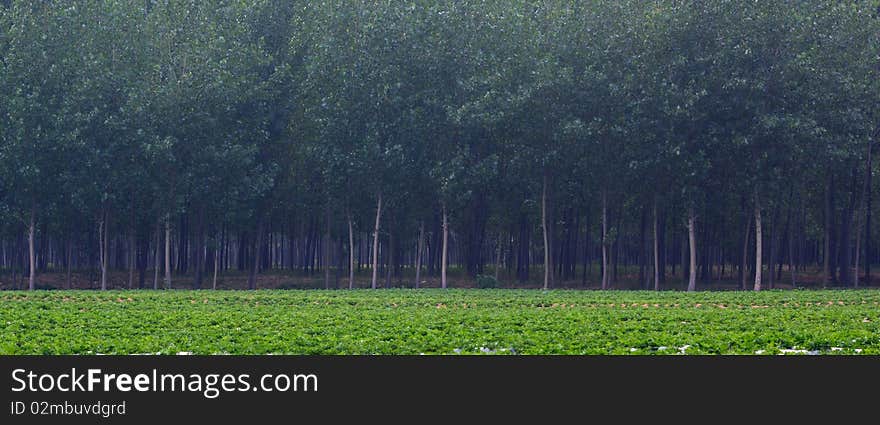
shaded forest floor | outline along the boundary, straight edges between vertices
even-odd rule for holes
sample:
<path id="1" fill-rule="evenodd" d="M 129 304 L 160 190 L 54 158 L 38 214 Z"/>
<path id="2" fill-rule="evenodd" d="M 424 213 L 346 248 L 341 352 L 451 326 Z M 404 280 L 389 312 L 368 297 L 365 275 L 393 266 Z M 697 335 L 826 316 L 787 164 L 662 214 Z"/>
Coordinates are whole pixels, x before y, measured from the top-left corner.
<path id="1" fill-rule="evenodd" d="M 256 279 L 258 289 L 325 289 L 325 284 L 323 271 L 312 273 L 277 269 L 260 272 Z M 505 272 L 500 273 L 497 288 L 514 289 L 541 289 L 543 285 L 543 273 L 540 268 L 534 268 L 528 281 L 521 281 Z M 743 288 L 739 277 L 728 270 L 720 279 L 717 272 L 711 279 L 697 279 L 697 290 L 737 290 Z M 620 270 L 610 289 L 627 290 L 652 289 L 653 282 L 646 283 L 639 276 L 638 269 L 632 267 Z M 579 270 L 575 279 L 563 280 L 557 277 L 551 287 L 555 289 L 580 289 L 591 290 L 600 289 L 601 278 L 595 267 L 584 283 Z M 823 276 L 819 268 L 797 273 L 797 287 L 809 289 L 840 288 L 851 287 L 852 281 L 844 285 L 839 283 L 823 284 Z M 231 270 L 218 275 L 217 290 L 247 289 L 247 271 Z M 414 270 L 403 270 L 399 276 L 393 276 L 388 280 L 385 271 L 380 272 L 377 287 L 382 288 L 413 288 L 415 279 Z M 100 271 L 78 271 L 71 274 L 71 289 L 100 289 Z M 36 289 L 66 289 L 66 273 L 49 271 L 37 274 Z M 448 284 L 450 288 L 477 288 L 477 281 L 462 270 L 453 268 L 449 273 Z M 28 277 L 17 275 L 14 281 L 10 272 L 0 273 L 0 290 L 26 289 Z M 667 290 L 686 290 L 687 282 L 678 268 L 676 275 L 668 273 L 660 289 Z M 793 289 L 790 271 L 784 270 L 780 279 L 771 283 L 765 271 L 763 283 L 765 289 Z M 128 289 L 128 271 L 111 271 L 108 278 L 108 289 Z M 172 289 L 194 289 L 194 275 L 175 273 L 172 277 Z M 348 289 L 348 271 L 330 271 L 330 289 Z M 370 288 L 371 275 L 367 268 L 355 274 L 354 288 Z M 420 288 L 440 288 L 440 278 L 422 273 Z M 880 266 L 867 284 L 862 273 L 859 287 L 880 288 Z M 143 284 L 144 290 L 153 288 L 154 270 L 147 270 Z M 212 289 L 213 274 L 207 272 L 203 277 L 201 289 Z M 754 275 L 749 273 L 746 280 L 747 288 L 752 288 Z M 133 289 L 138 289 L 139 279 L 135 271 Z M 164 289 L 164 275 L 159 275 L 159 288 Z M 492 275 L 491 270 L 487 270 L 486 275 Z"/>

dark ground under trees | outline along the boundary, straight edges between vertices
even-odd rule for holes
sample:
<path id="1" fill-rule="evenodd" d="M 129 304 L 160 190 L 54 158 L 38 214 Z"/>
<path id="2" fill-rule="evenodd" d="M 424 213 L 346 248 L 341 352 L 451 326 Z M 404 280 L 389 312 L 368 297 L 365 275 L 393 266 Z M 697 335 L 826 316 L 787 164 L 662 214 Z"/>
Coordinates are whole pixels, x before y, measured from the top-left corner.
<path id="1" fill-rule="evenodd" d="M 257 289 L 325 289 L 323 273 L 310 274 L 297 271 L 273 270 L 258 274 L 256 281 Z M 539 267 L 533 271 L 529 281 L 517 281 L 515 276 L 510 276 L 504 271 L 500 272 L 496 288 L 541 289 L 543 272 Z M 698 281 L 697 290 L 742 290 L 742 285 L 735 272 L 732 277 L 729 268 L 723 277 L 719 277 L 716 270 L 711 281 Z M 843 285 L 824 285 L 821 269 L 814 268 L 797 274 L 797 289 L 820 289 L 843 288 Z M 248 272 L 229 271 L 217 278 L 217 290 L 248 289 Z M 619 273 L 618 280 L 612 283 L 610 290 L 631 290 L 646 289 L 645 283 L 639 286 L 638 267 L 629 267 Z M 600 289 L 601 277 L 595 268 L 585 284 L 580 278 L 569 280 L 557 280 L 552 289 L 573 289 L 593 290 Z M 62 272 L 47 272 L 38 275 L 37 289 L 66 289 L 67 275 Z M 72 289 L 100 289 L 100 281 L 97 273 L 73 272 L 71 276 Z M 479 288 L 477 281 L 459 268 L 449 270 L 449 288 Z M 404 268 L 399 276 L 391 278 L 391 288 L 414 288 L 414 270 Z M 128 272 L 115 271 L 109 274 L 108 289 L 128 289 Z M 19 277 L 14 283 L 8 273 L 0 276 L 0 290 L 25 289 L 28 282 Z M 193 289 L 194 275 L 174 275 L 172 279 L 172 289 Z M 668 290 L 686 290 L 688 281 L 679 276 L 668 276 L 664 288 Z M 331 274 L 330 289 L 348 289 L 348 275 L 346 271 L 341 272 L 338 281 L 334 270 Z M 371 276 L 368 269 L 355 274 L 354 288 L 369 288 Z M 420 288 L 440 288 L 439 276 L 427 276 L 422 274 Z M 793 289 L 788 269 L 783 269 L 783 279 L 774 283 L 773 289 Z M 880 272 L 873 274 L 869 285 L 862 274 L 862 288 L 880 288 Z M 209 277 L 205 290 L 211 289 L 211 281 Z M 754 280 L 751 276 L 746 280 L 749 287 Z M 382 279 L 379 287 L 384 289 L 386 280 Z M 492 267 L 486 267 L 487 274 L 492 275 Z M 164 282 L 160 282 L 160 289 L 164 288 Z M 142 289 L 153 289 L 149 286 Z"/>

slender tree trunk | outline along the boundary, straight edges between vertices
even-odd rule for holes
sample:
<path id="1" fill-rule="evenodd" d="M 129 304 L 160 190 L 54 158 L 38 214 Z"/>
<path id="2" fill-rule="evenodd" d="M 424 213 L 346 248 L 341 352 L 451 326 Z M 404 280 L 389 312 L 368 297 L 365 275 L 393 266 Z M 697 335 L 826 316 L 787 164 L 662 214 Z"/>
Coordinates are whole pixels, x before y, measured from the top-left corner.
<path id="1" fill-rule="evenodd" d="M 688 225 L 687 223 L 688 230 L 689 252 L 689 278 L 687 290 L 689 292 L 695 291 L 696 287 L 697 268 L 696 249 L 695 218 L 696 219 L 693 207 L 688 209 Z"/>
<path id="2" fill-rule="evenodd" d="M 503 232 L 499 231 L 497 244 L 496 251 L 495 268 L 494 273 L 494 278 L 497 284 L 499 278 L 499 271 L 501 267 L 502 252 L 503 240 Z"/>
<path id="3" fill-rule="evenodd" d="M 612 284 L 618 282 L 619 270 L 619 266 L 621 261 L 622 247 L 623 243 L 620 243 L 623 228 L 622 223 L 623 219 L 622 208 L 616 217 L 617 223 L 615 235 L 614 239 L 611 245 L 611 259 L 610 257 L 612 271 L 610 276 Z"/>
<path id="4" fill-rule="evenodd" d="M 679 262 L 682 275 L 682 279 L 684 282 L 687 278 L 689 266 L 688 253 L 688 248 L 689 240 L 687 234 L 683 234 L 680 240 L 680 253 Z"/>
<path id="5" fill-rule="evenodd" d="M 109 254 L 109 214 L 105 211 L 99 228 L 102 232 L 99 232 L 100 238 L 99 242 L 101 247 L 100 249 L 101 259 L 101 290 L 107 290 L 107 278 Z"/>
<path id="6" fill-rule="evenodd" d="M 854 288 L 859 288 L 859 277 L 860 255 L 861 245 L 860 247 L 861 237 L 861 232 L 864 209 L 860 208 L 856 211 L 857 216 L 856 233 L 855 247 L 853 268 L 854 270 L 852 278 L 853 278 L 853 284 Z"/>
<path id="7" fill-rule="evenodd" d="M 324 277 L 325 289 L 330 289 L 330 270 L 331 258 L 330 260 L 331 252 L 331 212 L 329 198 L 325 210 L 325 237 L 323 245 L 323 257 Z"/>
<path id="8" fill-rule="evenodd" d="M 857 216 L 856 237 L 853 282 L 855 288 L 858 288 L 859 284 L 860 248 L 860 244 L 862 232 L 862 221 L 866 213 L 866 205 L 871 177 L 871 140 L 868 144 L 865 171 L 865 176 L 861 195 L 859 208 L 856 212 Z M 866 244 L 870 238 L 870 234 L 866 234 Z M 870 255 L 869 251 L 866 250 L 866 260 Z"/>
<path id="9" fill-rule="evenodd" d="M 441 268 L 441 289 L 447 289 L 447 274 L 448 252 L 448 218 L 445 203 L 442 207 L 442 230 L 443 234 L 442 239 Z"/>
<path id="10" fill-rule="evenodd" d="M 395 260 L 396 242 L 394 236 L 395 224 L 393 220 L 389 224 L 389 229 L 388 248 L 384 257 L 386 266 L 385 272 L 386 275 L 385 288 L 388 289 L 392 287 L 391 279 L 396 259 Z"/>
<path id="11" fill-rule="evenodd" d="M 668 262 L 667 226 L 666 225 L 666 213 L 665 208 L 660 208 L 658 211 L 658 238 L 659 254 L 659 282 L 661 287 L 666 284 L 666 266 Z"/>
<path id="12" fill-rule="evenodd" d="M 424 222 L 420 220 L 419 227 L 419 233 L 417 245 L 417 251 L 415 261 L 415 287 L 417 290 L 420 286 L 420 284 L 422 257 L 422 253 L 424 249 Z"/>
<path id="13" fill-rule="evenodd" d="M 98 266 L 101 272 L 101 290 L 105 290 L 106 288 L 104 268 L 104 234 L 104 227 L 103 214 L 102 217 L 98 219 Z"/>
<path id="14" fill-rule="evenodd" d="M 583 261 L 582 280 L 582 286 L 587 286 L 587 277 L 591 274 L 592 266 L 591 251 L 592 247 L 591 238 L 591 229 L 590 210 L 587 210 L 585 218 L 585 226 L 584 249 Z"/>
<path id="15" fill-rule="evenodd" d="M 158 291 L 158 285 L 160 269 L 160 262 L 161 260 L 160 255 L 161 233 L 161 218 L 157 220 L 156 232 L 155 245 L 155 253 L 154 257 L 155 263 L 153 289 Z"/>
<path id="16" fill-rule="evenodd" d="M 797 288 L 797 275 L 796 268 L 797 266 L 795 254 L 795 242 L 794 244 L 795 236 L 795 223 L 792 223 L 792 226 L 788 235 L 789 249 L 789 267 L 791 276 L 792 288 Z"/>
<path id="17" fill-rule="evenodd" d="M 378 196 L 377 203 L 376 218 L 374 227 L 373 242 L 372 274 L 371 286 L 372 290 L 377 288 L 378 268 L 379 232 L 382 207 L 382 195 L 380 191 Z"/>
<path id="18" fill-rule="evenodd" d="M 205 230 L 204 207 L 199 206 L 196 213 L 196 241 L 193 255 L 195 262 L 195 273 L 193 285 L 195 289 L 201 289 L 205 264 L 205 250 L 206 246 L 205 235 Z"/>
<path id="19" fill-rule="evenodd" d="M 833 182 L 831 172 L 832 171 L 828 170 L 826 180 L 826 187 L 824 199 L 825 203 L 824 213 L 825 229 L 823 261 L 823 286 L 827 286 L 831 280 L 832 272 L 830 268 L 831 255 L 832 219 L 832 196 L 831 194 Z"/>
<path id="20" fill-rule="evenodd" d="M 740 274 L 741 282 L 741 286 L 743 290 L 747 290 L 747 276 L 746 272 L 748 261 L 748 249 L 750 244 L 750 240 L 752 223 L 752 217 L 749 213 L 746 225 L 743 247 L 742 254 L 742 260 Z"/>
<path id="21" fill-rule="evenodd" d="M 761 209 L 758 190 L 756 187 L 754 196 L 755 206 L 755 227 L 756 249 L 755 270 L 754 291 L 761 291 L 762 264 L 762 232 Z"/>
<path id="22" fill-rule="evenodd" d="M 220 258 L 220 254 L 221 250 L 219 244 L 216 244 L 214 251 L 214 266 L 212 284 L 212 289 L 215 290 L 217 289 L 217 284 L 219 268 Z"/>
<path id="23" fill-rule="evenodd" d="M 344 242 L 342 237 L 340 236 L 336 241 L 337 250 L 336 255 L 335 267 L 334 280 L 334 289 L 339 289 L 340 274 L 344 269 L 343 263 L 344 253 Z"/>
<path id="24" fill-rule="evenodd" d="M 846 286 L 850 280 L 850 275 L 852 263 L 851 251 L 852 223 L 853 216 L 856 215 L 856 206 L 858 193 L 857 184 L 857 170 L 854 166 L 851 171 L 851 181 L 850 198 L 846 205 L 844 212 L 843 210 L 840 226 L 840 237 L 838 246 L 839 258 L 839 275 L 838 280 L 842 285 Z"/>
<path id="25" fill-rule="evenodd" d="M 46 222 L 42 223 L 42 228 L 40 236 L 40 243 L 38 249 L 36 253 L 36 266 L 37 272 L 42 272 L 46 270 L 47 256 L 47 246 L 49 242 L 48 239 Z"/>
<path id="26" fill-rule="evenodd" d="M 35 290 L 36 261 L 35 254 L 35 235 L 36 207 L 32 206 L 31 212 L 28 225 L 28 240 L 29 262 L 29 272 L 28 289 L 31 291 Z"/>
<path id="27" fill-rule="evenodd" d="M 567 260 L 568 261 L 566 279 L 576 279 L 576 268 L 578 260 L 578 254 L 580 243 L 580 225 L 581 211 L 577 209 L 573 209 L 574 219 L 574 224 L 573 228 L 569 228 L 569 232 L 574 234 L 570 238 L 572 245 L 570 250 L 568 251 Z"/>
<path id="28" fill-rule="evenodd" d="M 253 261 L 250 271 L 248 281 L 248 287 L 251 291 L 256 289 L 256 276 L 259 269 L 262 257 L 261 254 L 263 241 L 264 225 L 265 218 L 261 216 L 258 221 L 254 246 Z"/>
<path id="29" fill-rule="evenodd" d="M 638 285 L 643 289 L 647 290 L 650 284 L 648 274 L 648 256 L 647 239 L 648 213 L 646 205 L 642 205 L 641 208 L 639 224 L 638 247 L 636 258 L 636 262 L 638 266 Z"/>
<path id="30" fill-rule="evenodd" d="M 72 289 L 72 272 L 71 274 L 72 266 L 72 260 L 73 246 L 71 236 L 68 236 L 66 247 L 66 259 L 67 257 L 66 264 L 66 289 Z"/>
<path id="31" fill-rule="evenodd" d="M 134 285 L 134 275 L 137 253 L 135 233 L 136 232 L 133 224 L 130 231 L 129 240 L 129 270 L 128 289 L 132 289 Z"/>
<path id="32" fill-rule="evenodd" d="M 769 228 L 769 248 L 767 286 L 770 289 L 774 289 L 775 279 L 774 269 L 777 262 L 778 256 L 780 251 L 778 247 L 778 243 L 780 228 L 779 224 L 780 220 L 780 207 L 778 206 L 774 208 Z"/>
<path id="33" fill-rule="evenodd" d="M 352 219 L 350 211 L 348 215 L 349 251 L 349 289 L 353 289 L 354 281 L 354 272 L 355 274 L 354 266 L 355 262 L 354 257 L 354 241 L 353 224 Z"/>
<path id="34" fill-rule="evenodd" d="M 788 207 L 786 209 L 786 218 L 783 232 L 779 235 L 777 235 L 777 239 L 775 243 L 777 252 L 776 273 L 775 282 L 782 283 L 782 274 L 785 257 L 783 246 L 787 243 L 785 242 L 791 240 L 790 233 L 793 232 L 792 213 L 794 202 L 794 193 L 793 189 L 790 191 Z M 789 245 L 789 257 L 791 257 L 790 243 Z"/>
<path id="35" fill-rule="evenodd" d="M 166 215 L 165 224 L 165 253 L 164 257 L 165 275 L 165 285 L 166 289 L 171 289 L 171 230 L 170 217 Z"/>
<path id="36" fill-rule="evenodd" d="M 21 271 L 19 274 L 18 266 L 23 265 L 21 261 L 22 257 L 21 248 L 22 241 L 21 240 L 22 235 L 16 232 L 15 239 L 15 244 L 13 250 L 12 267 L 12 279 L 15 289 L 21 289 L 19 283 L 18 285 L 19 280 L 23 274 L 23 266 Z"/>
<path id="37" fill-rule="evenodd" d="M 602 211 L 601 213 L 602 217 L 602 234 L 601 238 L 602 248 L 602 274 L 601 289 L 605 290 L 608 289 L 609 283 L 608 251 L 608 231 L 607 220 L 608 222 L 607 213 L 607 193 L 603 188 L 602 195 L 602 207 L 601 205 Z"/>
<path id="38" fill-rule="evenodd" d="M 865 207 L 865 259 L 864 272 L 865 286 L 870 286 L 871 282 L 871 225 L 872 203 L 872 182 L 873 178 L 872 159 L 872 149 L 874 140 L 873 137 L 868 146 L 866 171 L 865 194 L 865 198 L 866 202 Z"/>
<path id="39" fill-rule="evenodd" d="M 659 251 L 658 228 L 657 202 L 655 198 L 653 209 L 653 243 L 654 265 L 654 291 L 660 291 L 660 272 Z"/>
<path id="40" fill-rule="evenodd" d="M 548 231 L 547 212 L 547 181 L 548 179 L 545 171 L 543 178 L 542 203 L 542 223 L 544 247 L 544 278 L 543 289 L 547 291 L 549 284 L 549 279 L 552 267 L 550 257 L 550 251 Z"/>

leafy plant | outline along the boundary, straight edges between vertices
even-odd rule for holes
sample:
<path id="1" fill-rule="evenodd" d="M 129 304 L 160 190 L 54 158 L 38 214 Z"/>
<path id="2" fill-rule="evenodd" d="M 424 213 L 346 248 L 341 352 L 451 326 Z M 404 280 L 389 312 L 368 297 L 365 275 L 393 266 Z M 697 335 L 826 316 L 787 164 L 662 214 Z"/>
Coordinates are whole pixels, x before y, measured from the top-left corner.
<path id="1" fill-rule="evenodd" d="M 476 286 L 481 289 L 486 289 L 495 288 L 498 286 L 498 282 L 493 276 L 480 274 L 476 276 Z"/>
<path id="2" fill-rule="evenodd" d="M 880 291 L 771 291 L 744 293 L 613 291 L 447 290 L 428 289 L 419 291 L 392 289 L 380 291 L 105 291 L 0 292 L 0 354 L 133 354 L 137 353 L 254 354 L 629 354 L 880 354 Z"/>

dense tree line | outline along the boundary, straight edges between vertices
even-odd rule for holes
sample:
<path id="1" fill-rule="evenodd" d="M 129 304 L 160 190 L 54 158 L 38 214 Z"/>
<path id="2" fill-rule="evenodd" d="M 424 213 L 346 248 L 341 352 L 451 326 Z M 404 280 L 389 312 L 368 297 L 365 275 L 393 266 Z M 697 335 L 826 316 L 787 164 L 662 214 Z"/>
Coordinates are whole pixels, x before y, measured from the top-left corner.
<path id="1" fill-rule="evenodd" d="M 643 289 L 688 288 L 724 279 L 755 291 L 782 282 L 795 285 L 812 271 L 825 285 L 869 285 L 871 267 L 880 255 L 874 218 L 872 149 L 880 132 L 880 11 L 875 1 L 700 1 L 352 0 L 316 1 L 24 0 L 0 2 L 0 280 L 5 288 L 38 286 L 40 272 L 67 273 L 90 271 L 102 287 L 171 288 L 173 276 L 189 276 L 194 288 L 212 287 L 225 272 L 247 272 L 249 289 L 257 288 L 257 275 L 277 268 L 322 276 L 325 287 L 418 285 L 431 275 L 447 288 L 447 269 L 514 282 L 540 281 L 545 288 L 573 283 L 611 288 L 629 272 Z M 127 271 L 127 282 L 107 282 L 113 271 Z"/>

